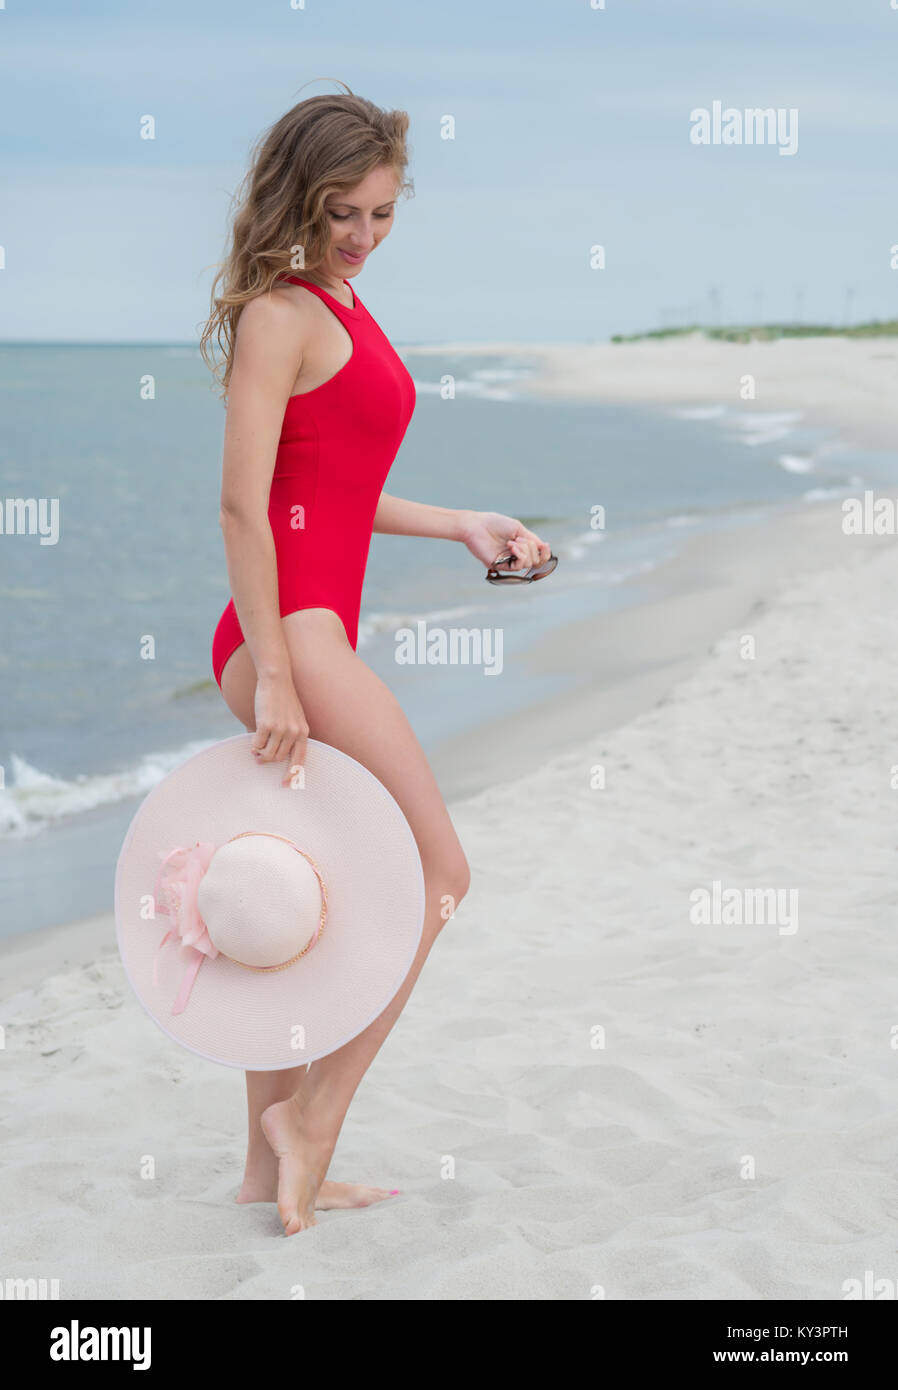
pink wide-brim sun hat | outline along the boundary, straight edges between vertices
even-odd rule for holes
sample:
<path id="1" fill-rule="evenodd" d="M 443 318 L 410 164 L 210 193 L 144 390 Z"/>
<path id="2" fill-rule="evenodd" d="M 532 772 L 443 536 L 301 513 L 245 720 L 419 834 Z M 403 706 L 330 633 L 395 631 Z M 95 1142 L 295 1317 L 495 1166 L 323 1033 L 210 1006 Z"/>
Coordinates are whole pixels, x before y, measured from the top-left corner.
<path id="1" fill-rule="evenodd" d="M 359 762 L 327 744 L 309 738 L 301 787 L 282 786 L 287 762 L 259 763 L 251 753 L 253 735 L 244 733 L 202 750 L 171 771 L 143 800 L 125 836 L 115 873 L 115 915 L 118 944 L 126 974 L 142 1006 L 167 1035 L 202 1058 L 246 1070 L 278 1070 L 309 1063 L 342 1047 L 378 1017 L 396 994 L 415 958 L 423 927 L 425 894 L 421 862 L 414 836 L 401 808 L 383 784 Z M 164 857 L 180 847 L 224 845 L 247 832 L 281 837 L 312 860 L 326 888 L 326 922 L 313 944 L 283 969 L 251 969 L 224 955 L 200 958 L 196 949 L 170 934 L 172 920 L 157 909 L 157 884 Z"/>

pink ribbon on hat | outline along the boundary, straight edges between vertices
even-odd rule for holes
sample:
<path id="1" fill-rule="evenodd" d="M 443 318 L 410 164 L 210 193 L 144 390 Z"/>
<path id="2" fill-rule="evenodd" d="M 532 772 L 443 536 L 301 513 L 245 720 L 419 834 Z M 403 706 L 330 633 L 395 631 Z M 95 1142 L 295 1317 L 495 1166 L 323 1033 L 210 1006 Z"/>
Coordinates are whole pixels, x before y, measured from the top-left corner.
<path id="1" fill-rule="evenodd" d="M 205 957 L 216 958 L 219 952 L 210 939 L 206 925 L 200 916 L 197 903 L 198 887 L 217 848 L 214 843 L 197 841 L 192 847 L 178 847 L 163 857 L 154 888 L 154 901 L 158 912 L 171 918 L 172 924 L 157 948 L 153 968 L 153 983 L 158 986 L 158 958 L 163 947 L 171 940 L 177 940 L 193 952 L 171 1012 L 179 1015 L 186 1006 L 198 971 Z"/>

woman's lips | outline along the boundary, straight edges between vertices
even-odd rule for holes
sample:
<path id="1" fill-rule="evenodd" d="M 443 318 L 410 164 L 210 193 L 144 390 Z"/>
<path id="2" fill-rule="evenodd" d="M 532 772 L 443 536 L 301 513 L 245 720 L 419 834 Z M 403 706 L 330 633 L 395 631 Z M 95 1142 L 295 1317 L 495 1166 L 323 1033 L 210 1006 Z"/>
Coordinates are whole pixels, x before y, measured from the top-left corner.
<path id="1" fill-rule="evenodd" d="M 354 254 L 344 250 L 342 248 L 338 248 L 341 255 L 351 263 L 356 264 L 360 263 L 365 258 L 363 254 L 354 255 Z"/>

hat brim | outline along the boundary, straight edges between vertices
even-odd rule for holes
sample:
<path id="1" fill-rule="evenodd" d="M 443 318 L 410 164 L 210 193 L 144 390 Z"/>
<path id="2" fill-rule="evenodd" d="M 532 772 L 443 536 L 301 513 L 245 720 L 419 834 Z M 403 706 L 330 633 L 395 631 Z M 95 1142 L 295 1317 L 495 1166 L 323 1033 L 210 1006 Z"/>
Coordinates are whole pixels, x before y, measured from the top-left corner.
<path id="1" fill-rule="evenodd" d="M 129 827 L 118 858 L 115 879 L 115 915 L 118 944 L 126 974 L 142 1006 L 166 1034 L 202 1058 L 246 1070 L 281 1070 L 310 1062 L 341 1048 L 374 1021 L 396 994 L 414 960 L 423 928 L 425 893 L 421 861 L 411 828 L 394 797 L 368 769 L 336 748 L 309 738 L 302 789 L 281 786 L 285 762 L 259 764 L 251 755 L 252 734 L 228 738 L 192 756 L 166 776 L 144 799 Z M 259 830 L 286 836 L 315 859 L 327 887 L 327 921 L 317 944 L 289 968 L 271 973 L 252 971 L 222 957 L 203 959 L 183 1013 L 172 1014 L 172 1006 L 193 953 L 173 940 L 158 950 L 171 922 L 165 914 L 152 916 L 154 886 L 163 853 L 204 840 L 219 846 L 243 830 Z"/>

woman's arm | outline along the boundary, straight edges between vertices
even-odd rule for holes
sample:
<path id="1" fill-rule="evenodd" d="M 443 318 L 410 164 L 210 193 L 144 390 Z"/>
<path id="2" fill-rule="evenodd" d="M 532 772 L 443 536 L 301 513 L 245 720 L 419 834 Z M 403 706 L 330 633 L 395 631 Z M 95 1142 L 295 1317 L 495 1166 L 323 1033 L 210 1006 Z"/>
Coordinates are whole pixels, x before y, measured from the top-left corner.
<path id="1" fill-rule="evenodd" d="M 511 556 L 511 568 L 526 568 L 535 566 L 549 558 L 551 547 L 515 518 L 493 512 L 480 512 L 468 509 L 451 509 L 398 498 L 382 493 L 374 519 L 374 532 L 461 541 L 487 567 L 493 564 L 503 552 Z"/>
<path id="2" fill-rule="evenodd" d="M 308 322 L 302 308 L 275 292 L 252 299 L 243 309 L 238 322 L 225 428 L 220 514 L 230 586 L 238 619 L 257 674 L 253 751 L 263 763 L 288 758 L 291 767 L 302 763 L 308 729 L 293 683 L 290 660 L 280 616 L 275 546 L 268 517 L 269 494 L 284 411 L 301 362 Z"/>
<path id="3" fill-rule="evenodd" d="M 463 540 L 464 529 L 475 514 L 471 511 L 447 508 L 398 498 L 382 492 L 374 519 L 374 531 L 378 533 L 458 540 Z"/>

